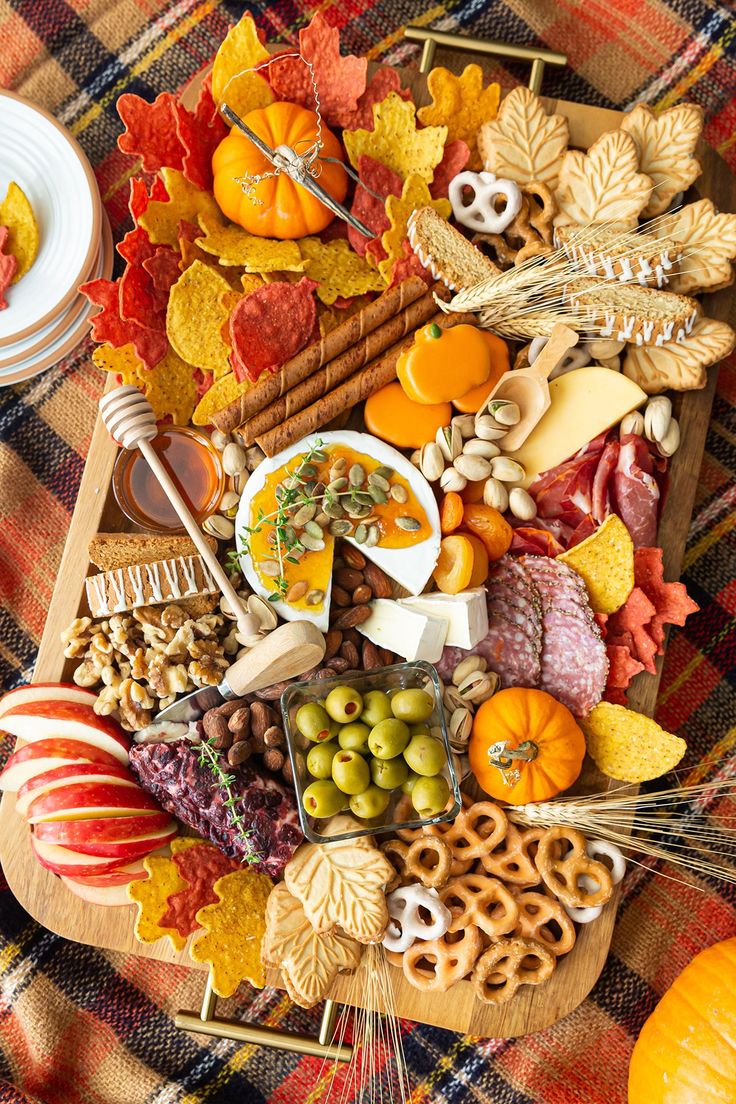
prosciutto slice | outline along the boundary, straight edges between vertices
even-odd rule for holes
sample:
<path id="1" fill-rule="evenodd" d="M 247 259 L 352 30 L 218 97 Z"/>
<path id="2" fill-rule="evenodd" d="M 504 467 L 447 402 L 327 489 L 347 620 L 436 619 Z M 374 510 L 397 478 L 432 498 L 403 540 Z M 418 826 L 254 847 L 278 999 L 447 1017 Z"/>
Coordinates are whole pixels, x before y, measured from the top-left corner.
<path id="1" fill-rule="evenodd" d="M 616 465 L 612 477 L 612 498 L 615 512 L 619 515 L 629 531 L 635 547 L 651 547 L 656 545 L 657 525 L 660 496 L 660 489 L 654 474 L 654 464 L 646 441 L 638 435 L 628 434 L 621 439 Z"/>

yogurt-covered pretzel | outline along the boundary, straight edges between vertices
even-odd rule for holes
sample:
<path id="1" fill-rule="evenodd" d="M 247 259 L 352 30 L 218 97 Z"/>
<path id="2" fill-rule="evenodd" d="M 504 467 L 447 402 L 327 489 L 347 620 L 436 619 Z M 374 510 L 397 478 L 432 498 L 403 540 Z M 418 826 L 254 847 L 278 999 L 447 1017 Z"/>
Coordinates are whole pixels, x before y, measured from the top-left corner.
<path id="1" fill-rule="evenodd" d="M 469 873 L 453 879 L 440 892 L 440 899 L 450 911 L 452 918 L 448 931 L 455 932 L 472 925 L 477 927 L 494 941 L 515 930 L 519 921 L 519 907 L 512 894 L 499 880 L 489 876 Z"/>
<path id="2" fill-rule="evenodd" d="M 614 845 L 607 841 L 597 840 L 588 840 L 586 844 L 586 853 L 594 859 L 602 855 L 610 860 L 612 881 L 614 886 L 622 880 L 625 873 L 625 860 L 620 850 Z M 575 907 L 564 905 L 565 911 L 572 920 L 578 923 L 588 923 L 598 918 L 602 911 L 603 905 L 583 907 Z M 582 887 L 594 892 L 595 884 L 589 875 L 583 875 L 580 880 Z"/>
<path id="3" fill-rule="evenodd" d="M 485 1003 L 499 1005 L 511 1000 L 519 988 L 523 984 L 537 985 L 547 980 L 554 970 L 556 963 L 555 955 L 544 945 L 532 939 L 517 937 L 510 939 L 503 939 L 489 947 L 478 959 L 471 978 L 477 998 Z"/>
<path id="4" fill-rule="evenodd" d="M 456 221 L 472 230 L 487 233 L 502 233 L 518 214 L 522 204 L 522 195 L 518 184 L 511 180 L 498 178 L 492 173 L 483 171 L 478 173 L 468 170 L 460 173 L 454 177 L 449 186 L 448 195 Z M 501 209 L 497 208 L 497 198 L 502 195 L 506 203 Z M 472 199 L 469 203 L 465 202 L 467 188 L 473 192 Z"/>
<path id="5" fill-rule="evenodd" d="M 545 946 L 557 956 L 568 953 L 575 944 L 576 936 L 575 927 L 565 908 L 554 898 L 533 890 L 515 891 L 513 895 L 518 909 L 518 923 L 513 935 L 535 940 Z"/>
<path id="6" fill-rule="evenodd" d="M 612 897 L 613 885 L 611 874 L 606 866 L 587 854 L 585 837 L 575 829 L 559 825 L 546 830 L 539 841 L 536 857 L 536 866 L 545 884 L 564 905 L 574 908 L 589 907 L 605 904 Z M 588 876 L 592 881 L 583 883 L 583 876 Z"/>
<path id="7" fill-rule="evenodd" d="M 390 919 L 382 942 L 389 951 L 400 953 L 405 952 L 418 940 L 426 941 L 440 938 L 446 933 L 451 921 L 451 911 L 442 903 L 436 890 L 425 887 L 419 884 L 415 884 L 398 888 L 386 898 Z M 429 915 L 429 920 L 425 919 L 425 913 Z"/>
<path id="8" fill-rule="evenodd" d="M 443 937 L 430 941 L 414 943 L 403 955 L 401 964 L 405 977 L 413 987 L 423 991 L 445 991 L 471 972 L 482 950 L 480 929 L 471 925 L 461 932 L 453 933 L 448 932 Z"/>

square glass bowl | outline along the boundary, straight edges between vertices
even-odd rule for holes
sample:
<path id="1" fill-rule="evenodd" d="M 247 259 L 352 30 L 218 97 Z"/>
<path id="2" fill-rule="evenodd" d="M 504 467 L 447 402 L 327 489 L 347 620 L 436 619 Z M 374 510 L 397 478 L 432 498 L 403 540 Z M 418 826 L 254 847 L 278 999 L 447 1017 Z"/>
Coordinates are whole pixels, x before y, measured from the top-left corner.
<path id="1" fill-rule="evenodd" d="M 435 669 L 425 661 L 401 663 L 367 672 L 356 672 L 292 684 L 282 695 L 281 707 L 292 767 L 301 827 L 308 840 L 318 843 L 347 839 L 370 834 L 381 835 L 393 832 L 400 828 L 419 828 L 425 825 L 454 820 L 461 808 L 460 786 L 453 766 L 445 721 L 440 684 Z M 303 793 L 312 780 L 307 770 L 306 757 L 313 744 L 297 730 L 295 721 L 296 713 L 304 703 L 322 701 L 335 686 L 350 686 L 362 695 L 377 689 L 389 693 L 402 689 L 423 689 L 434 698 L 434 709 L 427 723 L 431 732 L 441 740 L 445 750 L 446 762 L 441 772 L 450 787 L 451 807 L 438 815 L 428 818 L 420 818 L 400 789 L 393 793 L 387 810 L 381 817 L 364 822 L 365 827 L 342 834 L 330 834 L 329 818 L 319 819 L 309 816 L 303 806 Z"/>

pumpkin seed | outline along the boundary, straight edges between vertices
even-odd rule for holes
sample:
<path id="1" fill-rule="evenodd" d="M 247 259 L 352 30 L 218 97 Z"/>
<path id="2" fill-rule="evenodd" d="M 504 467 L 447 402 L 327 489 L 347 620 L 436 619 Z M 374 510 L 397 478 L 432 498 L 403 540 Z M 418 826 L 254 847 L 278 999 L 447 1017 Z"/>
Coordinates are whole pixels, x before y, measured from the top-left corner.
<path id="1" fill-rule="evenodd" d="M 301 465 L 298 471 L 298 475 L 300 483 L 304 483 L 315 478 L 318 474 L 316 466 L 311 463 L 307 463 Z"/>
<path id="2" fill-rule="evenodd" d="M 314 589 L 309 592 L 306 597 L 306 604 L 312 606 L 320 604 L 324 598 L 324 591 L 320 589 Z"/>
<path id="3" fill-rule="evenodd" d="M 396 518 L 396 525 L 401 529 L 408 532 L 413 532 L 419 530 L 421 527 L 419 520 L 411 516 L 401 516 Z"/>
<path id="4" fill-rule="evenodd" d="M 293 527 L 287 524 L 283 526 L 282 538 L 284 542 L 288 547 L 294 544 L 296 540 L 296 533 Z"/>
<path id="5" fill-rule="evenodd" d="M 314 518 L 314 521 L 323 529 L 329 525 L 330 521 L 329 515 L 323 510 L 320 510 Z"/>
<path id="6" fill-rule="evenodd" d="M 322 538 L 322 529 L 314 520 L 310 520 L 305 524 L 304 529 L 305 533 L 319 540 Z"/>
<path id="7" fill-rule="evenodd" d="M 371 511 L 369 506 L 365 504 L 354 502 L 356 503 L 351 502 L 346 504 L 345 510 L 349 517 L 356 519 L 363 519 L 367 517 Z"/>
<path id="8" fill-rule="evenodd" d="M 402 504 L 408 500 L 408 491 L 402 484 L 395 483 L 390 486 L 390 497 L 395 501 Z"/>
<path id="9" fill-rule="evenodd" d="M 324 450 L 318 449 L 312 451 L 312 460 L 317 463 L 322 463 L 328 459 L 328 454 Z"/>
<path id="10" fill-rule="evenodd" d="M 338 476 L 327 485 L 327 490 L 333 494 L 336 494 L 348 487 L 348 479 L 343 476 Z"/>
<path id="11" fill-rule="evenodd" d="M 335 460 L 330 469 L 329 474 L 329 478 L 333 480 L 343 475 L 347 469 L 347 460 L 345 457 L 341 457 Z"/>
<path id="12" fill-rule="evenodd" d="M 302 534 L 300 540 L 302 544 L 307 550 L 316 552 L 321 551 L 325 548 L 325 543 L 322 535 L 322 531 L 320 529 L 320 537 L 316 538 L 306 531 Z"/>
<path id="13" fill-rule="evenodd" d="M 369 488 L 369 495 L 375 504 L 384 504 L 388 502 L 388 496 L 385 490 L 376 485 L 371 485 Z"/>
<path id="14" fill-rule="evenodd" d="M 368 532 L 368 528 L 364 523 L 360 523 L 357 527 L 355 531 L 355 539 L 357 543 L 361 544 L 365 542 L 367 538 Z"/>
<path id="15" fill-rule="evenodd" d="M 377 525 L 371 525 L 369 528 L 366 540 L 366 547 L 373 547 L 377 545 L 380 539 L 380 530 Z"/>
<path id="16" fill-rule="evenodd" d="M 370 493 L 362 491 L 356 491 L 352 499 L 359 504 L 370 507 L 374 504 L 374 499 Z"/>
<path id="17" fill-rule="evenodd" d="M 304 597 L 308 589 L 308 584 L 306 580 L 300 580 L 292 585 L 286 592 L 286 600 L 289 602 L 295 602 Z"/>
<path id="18" fill-rule="evenodd" d="M 356 487 L 360 486 L 364 483 L 366 476 L 365 470 L 361 464 L 355 464 L 351 466 L 348 474 L 350 485 Z"/>
<path id="19" fill-rule="evenodd" d="M 281 575 L 281 569 L 279 563 L 274 560 L 264 560 L 259 565 L 260 573 L 270 578 L 275 578 Z"/>
<path id="20" fill-rule="evenodd" d="M 391 478 L 394 473 L 394 469 L 386 465 L 382 465 L 375 469 L 374 474 L 382 477 L 387 480 Z"/>
<path id="21" fill-rule="evenodd" d="M 317 508 L 315 503 L 307 503 L 299 508 L 293 517 L 294 527 L 301 528 L 314 518 Z"/>
<path id="22" fill-rule="evenodd" d="M 340 502 L 336 500 L 324 503 L 324 511 L 330 519 L 339 519 L 344 517 L 345 513 L 344 508 Z"/>
<path id="23" fill-rule="evenodd" d="M 344 519 L 342 520 L 335 520 L 330 523 L 330 533 L 334 536 L 344 536 L 350 534 L 352 530 L 352 524 Z"/>
<path id="24" fill-rule="evenodd" d="M 388 492 L 390 485 L 388 479 L 384 477 L 376 472 L 374 472 L 369 475 L 368 480 L 369 486 L 372 485 L 376 486 L 385 492 Z"/>
<path id="25" fill-rule="evenodd" d="M 302 490 L 304 495 L 308 498 L 312 498 L 317 484 L 313 479 L 302 485 Z"/>
<path id="26" fill-rule="evenodd" d="M 300 479 L 293 473 L 286 476 L 280 485 L 287 490 L 292 490 L 300 486 Z"/>

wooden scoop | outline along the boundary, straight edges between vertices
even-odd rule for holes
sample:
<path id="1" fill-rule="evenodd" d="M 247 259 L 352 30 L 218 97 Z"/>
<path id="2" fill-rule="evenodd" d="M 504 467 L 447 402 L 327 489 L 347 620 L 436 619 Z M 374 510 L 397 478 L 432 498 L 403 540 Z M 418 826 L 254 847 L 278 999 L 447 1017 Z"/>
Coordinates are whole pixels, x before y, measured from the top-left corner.
<path id="1" fill-rule="evenodd" d="M 504 452 L 513 452 L 521 446 L 549 408 L 551 403 L 548 381 L 548 376 L 566 353 L 578 342 L 578 333 L 558 322 L 553 328 L 549 339 L 532 366 L 505 372 L 484 405 L 486 407 L 495 400 L 501 399 L 517 403 L 520 411 L 520 421 L 512 426 L 498 443 Z"/>

